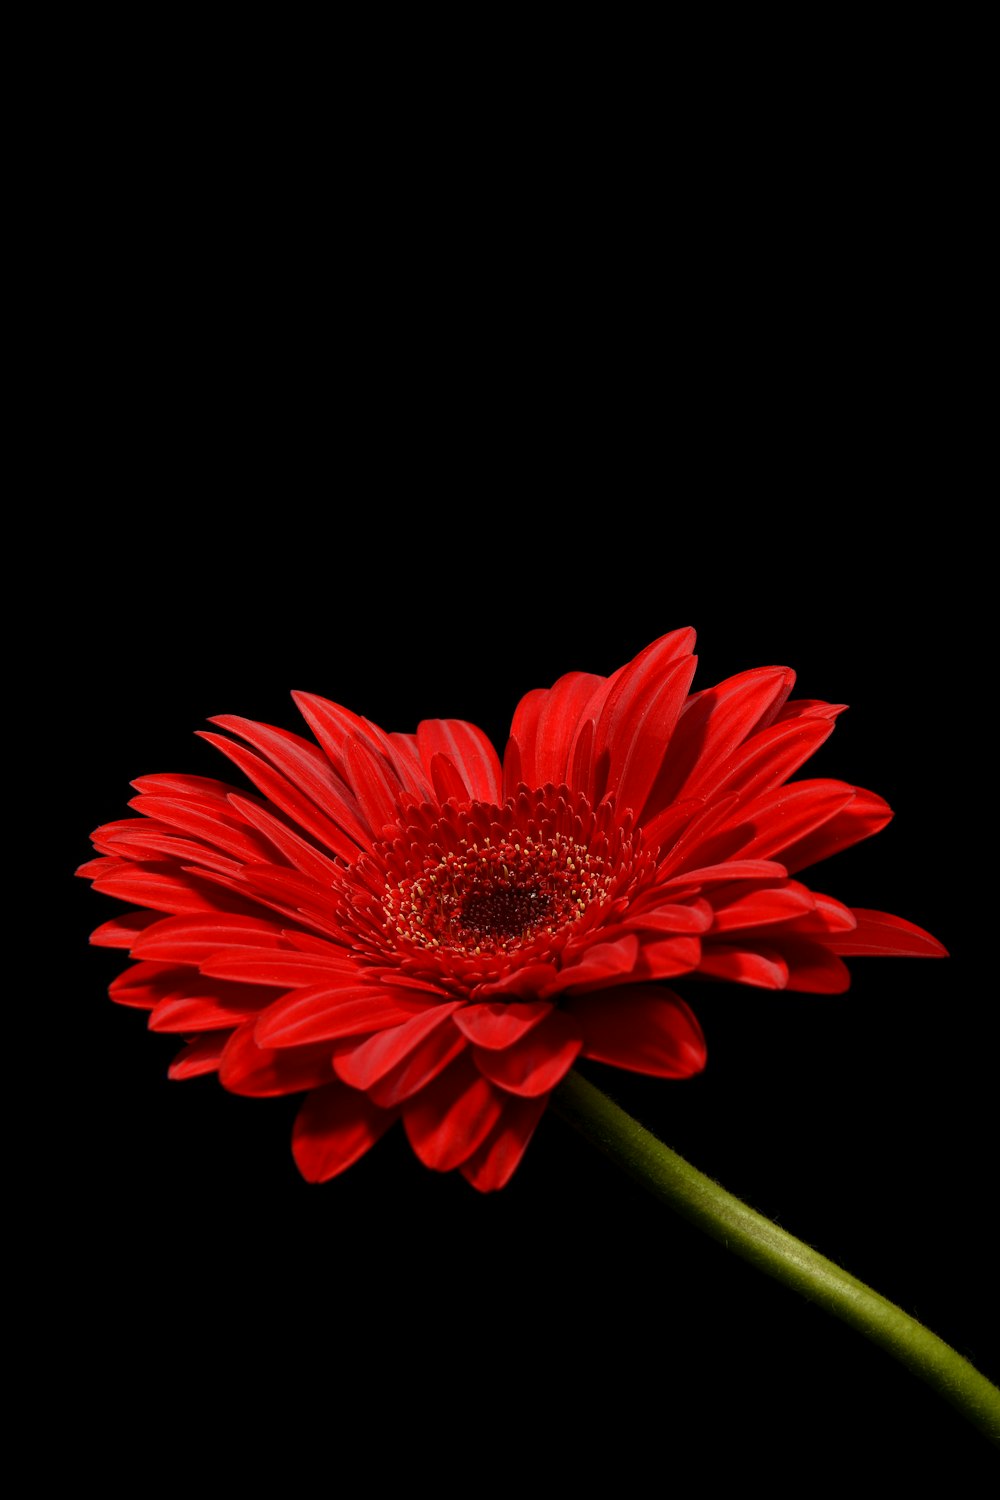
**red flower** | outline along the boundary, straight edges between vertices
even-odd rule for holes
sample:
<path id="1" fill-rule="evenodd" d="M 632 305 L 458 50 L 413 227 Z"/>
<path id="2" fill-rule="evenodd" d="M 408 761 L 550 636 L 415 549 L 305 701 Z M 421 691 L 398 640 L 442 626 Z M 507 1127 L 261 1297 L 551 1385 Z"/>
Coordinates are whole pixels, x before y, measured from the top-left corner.
<path id="1" fill-rule="evenodd" d="M 143 776 L 131 805 L 140 815 L 96 830 L 97 858 L 81 868 L 98 890 L 140 907 L 98 928 L 94 943 L 127 949 L 137 962 L 110 986 L 115 1001 L 151 1010 L 150 1026 L 188 1039 L 170 1072 L 177 1079 L 215 1070 L 226 1089 L 248 1095 L 306 1094 L 293 1133 L 293 1153 L 305 1178 L 324 1181 L 354 1163 L 399 1118 L 419 1159 L 436 1170 L 458 1169 L 478 1190 L 498 1189 L 510 1179 L 551 1093 L 579 1056 L 671 1079 L 702 1069 L 706 1050 L 696 1017 L 666 982 L 694 973 L 755 986 L 834 994 L 850 984 L 844 955 L 944 953 L 931 936 L 895 916 L 849 908 L 792 878 L 802 869 L 880 830 L 892 815 L 879 796 L 835 780 L 788 780 L 828 736 L 841 706 L 789 698 L 795 674 L 780 667 L 754 669 L 692 694 L 694 631 L 680 629 L 656 641 L 608 679 L 576 671 L 522 698 L 502 762 L 479 728 L 458 720 L 425 720 L 414 735 L 385 732 L 339 705 L 307 693 L 293 695 L 317 742 L 230 715 L 212 721 L 228 734 L 204 734 L 248 776 L 258 796 L 206 777 Z"/>

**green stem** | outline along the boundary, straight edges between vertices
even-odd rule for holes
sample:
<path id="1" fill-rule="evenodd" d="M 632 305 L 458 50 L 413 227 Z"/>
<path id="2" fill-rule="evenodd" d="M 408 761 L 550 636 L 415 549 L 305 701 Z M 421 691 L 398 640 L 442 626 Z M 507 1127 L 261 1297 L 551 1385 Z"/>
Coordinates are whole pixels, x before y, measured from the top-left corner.
<path id="1" fill-rule="evenodd" d="M 813 1301 L 872 1340 L 932 1387 L 1000 1447 L 1000 1391 L 948 1344 L 894 1304 L 736 1198 L 672 1151 L 593 1085 L 573 1071 L 552 1096 L 557 1112 L 656 1196 L 759 1269 Z"/>

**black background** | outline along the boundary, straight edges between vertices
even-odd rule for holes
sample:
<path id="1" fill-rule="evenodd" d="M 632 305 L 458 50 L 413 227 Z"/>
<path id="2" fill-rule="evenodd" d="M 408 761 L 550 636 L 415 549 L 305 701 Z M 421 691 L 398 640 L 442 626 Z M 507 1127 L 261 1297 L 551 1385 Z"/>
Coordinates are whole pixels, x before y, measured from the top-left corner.
<path id="1" fill-rule="evenodd" d="M 41 522 L 29 617 L 36 766 L 42 766 L 46 909 L 22 1051 L 29 1076 L 29 1222 L 60 1269 L 47 1277 L 54 1354 L 45 1379 L 72 1404 L 100 1356 L 106 1417 L 82 1438 L 106 1466 L 123 1422 L 155 1468 L 179 1463 L 195 1433 L 217 1461 L 287 1471 L 305 1451 L 328 1454 L 331 1480 L 353 1462 L 373 1484 L 393 1466 L 417 1483 L 444 1481 L 471 1447 L 495 1478 L 541 1472 L 560 1483 L 613 1473 L 619 1491 L 662 1490 L 678 1467 L 720 1477 L 743 1466 L 806 1485 L 819 1475 L 917 1476 L 936 1460 L 968 1479 L 989 1456 L 986 1443 L 940 1399 L 858 1335 L 757 1273 L 647 1197 L 549 1111 L 510 1187 L 491 1197 L 421 1167 L 396 1131 L 344 1176 L 318 1188 L 300 1181 L 289 1148 L 295 1101 L 229 1097 L 213 1079 L 167 1082 L 175 1044 L 105 997 L 124 955 L 88 947 L 88 933 L 120 907 L 73 877 L 94 826 L 124 815 L 133 776 L 173 770 L 237 778 L 193 732 L 224 711 L 299 729 L 290 690 L 319 692 L 394 730 L 434 715 L 478 721 L 501 746 L 518 697 L 574 668 L 608 674 L 666 629 L 698 628 L 701 688 L 752 665 L 787 664 L 798 672 L 797 694 L 851 705 L 809 770 L 871 787 L 896 809 L 889 829 L 803 878 L 849 904 L 884 908 L 928 928 L 951 950 L 947 961 L 852 960 L 852 991 L 830 998 L 681 983 L 709 1039 L 706 1073 L 682 1084 L 587 1069 L 621 1104 L 700 1168 L 923 1320 L 996 1380 L 1000 1375 L 993 1246 L 997 1026 L 985 955 L 993 926 L 987 730 L 981 711 L 984 588 L 967 433 L 976 407 L 957 395 L 951 284 L 926 300 L 928 263 L 868 202 L 831 245 L 818 201 L 795 243 L 691 243 L 665 276 L 666 244 L 634 223 L 635 282 L 619 268 L 592 307 L 593 274 L 571 242 L 483 259 L 465 244 L 442 266 L 353 238 L 348 269 L 303 218 L 275 262 L 197 211 L 177 227 L 149 211 L 108 262 L 89 257 L 63 296 L 56 452 L 68 509 Z"/>

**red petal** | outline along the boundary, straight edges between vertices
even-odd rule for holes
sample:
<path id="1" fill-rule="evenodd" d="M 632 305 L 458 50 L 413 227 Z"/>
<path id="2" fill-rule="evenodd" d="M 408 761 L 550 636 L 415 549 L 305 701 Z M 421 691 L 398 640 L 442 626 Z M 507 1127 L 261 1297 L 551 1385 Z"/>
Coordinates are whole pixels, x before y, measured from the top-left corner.
<path id="1" fill-rule="evenodd" d="M 787 846 L 782 855 L 782 861 L 791 874 L 819 862 L 877 833 L 891 821 L 893 814 L 887 803 L 875 794 L 855 787 L 852 801 L 827 822 L 795 843 Z"/>
<path id="2" fill-rule="evenodd" d="M 719 773 L 739 746 L 774 716 L 787 697 L 794 682 L 794 673 L 784 667 L 768 667 L 749 670 L 691 697 L 671 739 L 670 752 L 650 797 L 651 809 L 664 808 L 674 801 L 711 792 Z"/>
<path id="3" fill-rule="evenodd" d="M 193 1033 L 226 1029 L 231 1030 L 257 1014 L 273 998 L 267 990 L 257 991 L 251 986 L 226 985 L 224 981 L 216 981 L 214 994 L 212 981 L 206 981 L 196 974 L 190 974 L 186 981 L 186 987 L 191 993 L 177 993 L 177 987 L 158 1002 L 149 1019 L 149 1029 L 158 1032 Z"/>
<path id="4" fill-rule="evenodd" d="M 340 705 L 313 694 L 293 692 L 292 696 L 299 710 L 312 729 L 338 774 L 347 780 L 347 746 L 353 742 L 361 743 L 377 757 L 381 758 L 399 783 L 423 799 L 429 796 L 431 789 L 414 744 L 414 737 L 406 735 L 388 735 L 378 726 Z"/>
<path id="5" fill-rule="evenodd" d="M 549 783 L 558 786 L 567 780 L 570 764 L 570 754 L 581 716 L 599 688 L 604 685 L 605 679 L 597 675 L 572 671 L 562 676 L 538 702 L 537 716 L 534 722 L 531 749 L 535 780 L 532 784 L 540 786 Z"/>
<path id="6" fill-rule="evenodd" d="M 846 992 L 850 986 L 850 972 L 842 960 L 827 948 L 818 943 L 782 937 L 776 944 L 787 966 L 788 976 L 786 986 L 787 990 L 805 993 L 838 994 Z"/>
<path id="7" fill-rule="evenodd" d="M 465 1006 L 455 1018 L 456 1027 L 475 1045 L 488 1049 L 502 1049 L 515 1043 L 527 1032 L 552 1013 L 554 1006 L 550 1001 L 536 1000 L 524 1003 L 489 1002 Z M 551 972 L 547 965 L 540 970 L 546 976 Z"/>
<path id="8" fill-rule="evenodd" d="M 396 1119 L 395 1114 L 377 1108 L 361 1093 L 335 1082 L 309 1094 L 299 1112 L 293 1129 L 292 1144 L 294 1158 L 303 1177 L 309 1182 L 322 1182 L 334 1177 L 359 1160 L 380 1138 Z"/>
<path id="9" fill-rule="evenodd" d="M 89 940 L 91 945 L 114 948 L 133 949 L 139 935 L 146 929 L 159 921 L 158 913 L 147 911 L 135 911 L 122 914 L 99 926 L 91 935 Z"/>
<path id="10" fill-rule="evenodd" d="M 501 1117 L 486 1140 L 459 1169 L 462 1174 L 477 1190 L 485 1192 L 498 1190 L 506 1185 L 520 1161 L 547 1104 L 547 1095 L 532 1099 L 513 1097 L 505 1102 Z"/>
<path id="11" fill-rule="evenodd" d="M 132 862 L 144 860 L 163 863 L 166 859 L 175 865 L 195 866 L 234 874 L 241 869 L 240 862 L 196 840 L 180 836 L 175 830 L 164 830 L 164 825 L 140 817 L 97 844 L 95 834 L 95 847 L 105 847 L 109 853 Z"/>
<path id="12" fill-rule="evenodd" d="M 548 689 L 533 689 L 521 698 L 514 712 L 503 768 L 505 797 L 516 792 L 517 784 L 523 782 L 530 787 L 541 786 L 541 782 L 536 774 L 536 748 L 538 744 L 538 721 L 548 697 Z M 511 785 L 514 768 L 509 762 L 516 757 L 516 777 Z"/>
<path id="13" fill-rule="evenodd" d="M 840 934 L 852 932 L 857 925 L 855 916 L 849 908 L 833 898 L 811 890 L 814 907 L 813 911 L 796 919 L 792 929 L 795 935 L 823 934 L 824 946 L 829 946 L 825 934 Z"/>
<path id="14" fill-rule="evenodd" d="M 459 1057 L 426 1089 L 404 1109 L 404 1125 L 412 1148 L 423 1164 L 437 1171 L 448 1171 L 460 1166 L 482 1144 L 500 1118 L 503 1096 L 463 1057 Z"/>
<path id="15" fill-rule="evenodd" d="M 180 968 L 170 964 L 142 962 L 132 965 L 109 985 L 109 997 L 117 1003 L 141 1009 L 151 1009 L 162 1001 L 168 994 L 176 992 L 185 980 L 197 977 L 192 970 Z"/>
<path id="16" fill-rule="evenodd" d="M 442 1005 L 426 1008 L 401 1024 L 381 1031 L 348 1051 L 340 1052 L 334 1060 L 334 1070 L 344 1082 L 357 1089 L 366 1090 L 402 1063 L 429 1037 L 440 1031 L 454 1036 L 454 1028 L 445 1025 L 449 1016 L 462 1005 L 459 1000 Z M 456 1051 L 462 1050 L 464 1043 L 458 1036 Z"/>
<path id="17" fill-rule="evenodd" d="M 431 758 L 430 769 L 434 792 L 438 802 L 442 803 L 453 797 L 458 802 L 468 801 L 468 793 L 460 772 L 451 759 L 443 754 L 436 754 Z"/>
<path id="18" fill-rule="evenodd" d="M 230 1092 L 238 1095 L 256 1097 L 274 1097 L 318 1087 L 333 1080 L 329 1045 L 283 1049 L 279 1051 L 260 1047 L 254 1039 L 254 1024 L 249 1022 L 231 1035 L 219 1062 L 219 1082 Z"/>
<path id="19" fill-rule="evenodd" d="M 485 981 L 475 987 L 473 993 L 476 1000 L 502 996 L 530 1001 L 536 999 L 541 987 L 551 978 L 552 970 L 551 964 L 546 963 L 528 964 L 522 969 L 514 969 L 497 980 Z"/>
<path id="20" fill-rule="evenodd" d="M 258 834 L 242 825 L 228 799 L 218 799 L 205 808 L 179 797 L 141 795 L 131 799 L 129 806 L 141 814 L 188 834 L 211 849 L 219 849 L 240 861 L 269 858 L 268 844 Z"/>
<path id="21" fill-rule="evenodd" d="M 789 873 L 803 866 L 790 858 L 791 850 L 844 811 L 856 796 L 855 789 L 845 783 L 829 780 L 814 780 L 794 783 L 774 789 L 746 806 L 742 804 L 729 823 L 712 836 L 710 842 L 730 843 L 728 851 L 743 858 L 766 859 L 779 855 Z M 731 842 L 733 832 L 738 836 Z"/>
<path id="22" fill-rule="evenodd" d="M 619 811 L 630 807 L 638 821 L 667 754 L 672 735 L 680 717 L 696 669 L 696 659 L 692 657 L 672 664 L 664 675 L 644 683 L 627 704 L 621 705 L 611 756 L 607 790 L 614 793 Z"/>
<path id="23" fill-rule="evenodd" d="M 622 750 L 632 749 L 636 736 L 641 734 L 644 719 L 659 705 L 668 741 L 687 695 L 696 664 L 692 654 L 695 636 L 691 629 L 664 635 L 646 648 L 612 678 L 602 705 L 592 702 L 585 712 L 583 723 L 590 717 L 597 718 L 593 760 L 597 763 L 607 751 L 612 779 L 621 771 Z M 662 754 L 653 768 L 643 766 L 639 780 L 647 782 L 647 769 L 658 772 Z M 668 684 L 665 693 L 661 694 L 662 684 Z"/>
<path id="24" fill-rule="evenodd" d="M 235 793 L 230 796 L 230 804 L 265 835 L 269 843 L 297 869 L 316 880 L 329 884 L 331 876 L 336 874 L 342 867 L 325 855 L 278 818 L 249 799 Z M 270 861 L 270 855 L 265 857 Z"/>
<path id="25" fill-rule="evenodd" d="M 722 774 L 712 789 L 715 796 L 738 792 L 745 797 L 756 796 L 786 782 L 818 749 L 833 732 L 833 720 L 815 718 L 780 722 L 755 735 L 721 769 Z"/>
<path id="26" fill-rule="evenodd" d="M 209 912 L 228 912 L 242 908 L 249 914 L 252 910 L 252 901 L 227 894 L 212 882 L 173 868 L 143 864 L 127 864 L 94 879 L 94 889 L 104 894 L 128 901 L 138 902 L 157 911 L 176 915 Z"/>
<path id="27" fill-rule="evenodd" d="M 223 1051 L 230 1038 L 230 1032 L 222 1031 L 198 1038 L 190 1043 L 178 1053 L 168 1071 L 168 1077 L 172 1080 L 182 1080 L 216 1071 Z"/>
<path id="28" fill-rule="evenodd" d="M 414 999 L 406 992 L 381 991 L 371 985 L 355 985 L 341 987 L 328 985 L 296 990 L 274 1002 L 258 1019 L 255 1033 L 258 1044 L 265 1047 L 283 1047 L 370 1033 L 397 1025 L 426 1009 L 426 1002 Z"/>
<path id="29" fill-rule="evenodd" d="M 424 765 L 430 768 L 435 755 L 441 754 L 451 761 L 461 776 L 466 798 L 497 804 L 501 797 L 501 767 L 496 751 L 486 735 L 477 726 L 460 720 L 439 719 L 421 721 L 417 729 L 417 744 Z"/>
<path id="30" fill-rule="evenodd" d="M 564 1077 L 580 1052 L 583 1042 L 579 1025 L 565 1012 L 556 1011 L 514 1044 L 502 1050 L 474 1049 L 474 1060 L 479 1071 L 506 1091 L 522 1096 L 533 1097 L 549 1093 Z"/>
<path id="31" fill-rule="evenodd" d="M 668 896 L 675 901 L 682 894 L 686 896 L 702 890 L 737 881 L 760 880 L 772 881 L 784 878 L 787 872 L 783 864 L 764 860 L 733 860 L 689 870 L 674 876 L 656 889 L 659 896 Z"/>
<path id="32" fill-rule="evenodd" d="M 543 997 L 572 990 L 591 989 L 597 986 L 605 987 L 608 979 L 630 973 L 635 968 L 640 950 L 639 938 L 634 934 L 629 934 L 613 942 L 595 944 L 584 950 L 581 960 L 552 973 L 550 979 L 540 987 L 539 994 Z"/>
<path id="33" fill-rule="evenodd" d="M 695 971 L 700 965 L 702 949 L 700 938 L 690 936 L 678 936 L 643 942 L 634 973 L 636 978 L 660 980 Z"/>
<path id="34" fill-rule="evenodd" d="M 200 961 L 201 972 L 212 977 L 292 989 L 313 987 L 325 981 L 329 984 L 357 981 L 359 972 L 352 960 L 343 954 L 339 961 L 318 953 L 288 950 L 276 951 L 268 949 L 255 950 L 234 948 L 211 954 Z"/>
<path id="35" fill-rule="evenodd" d="M 346 790 L 335 796 L 331 790 L 323 805 L 338 821 L 333 822 L 296 786 L 273 769 L 266 762 L 243 747 L 219 735 L 199 730 L 199 736 L 215 746 L 237 764 L 270 801 L 293 819 L 297 825 L 315 838 L 318 842 L 349 863 L 356 859 L 359 848 L 367 848 L 370 842 L 369 834 L 349 811 Z"/>
<path id="36" fill-rule="evenodd" d="M 651 984 L 632 984 L 611 990 L 569 999 L 568 1009 L 581 1026 L 584 1039 L 583 1056 L 633 1071 L 668 1078 L 687 1077 L 702 1070 L 705 1064 L 706 1050 L 703 1034 L 695 1016 L 688 1006 L 665 987 Z"/>
<path id="37" fill-rule="evenodd" d="M 788 983 L 788 967 L 780 952 L 773 948 L 753 950 L 722 946 L 717 947 L 706 945 L 698 971 L 703 976 L 772 989 L 785 989 Z"/>
<path id="38" fill-rule="evenodd" d="M 377 837 L 385 825 L 396 821 L 400 792 L 404 789 L 384 760 L 361 741 L 352 739 L 346 746 L 346 760 L 350 783 L 372 834 Z"/>
<path id="39" fill-rule="evenodd" d="M 218 913 L 202 914 L 154 919 L 155 925 L 146 924 L 150 929 L 134 944 L 138 957 L 194 965 L 223 948 L 257 949 L 282 947 L 285 941 L 278 926 L 257 917 Z"/>
<path id="40" fill-rule="evenodd" d="M 856 929 L 848 933 L 831 935 L 827 942 L 832 951 L 841 955 L 948 957 L 943 945 L 921 928 L 901 918 L 878 911 L 854 908 L 852 912 L 857 921 Z"/>
<path id="41" fill-rule="evenodd" d="M 124 867 L 127 862 L 118 854 L 108 853 L 99 858 L 92 859 L 76 868 L 74 872 L 75 876 L 91 880 L 95 879 Z M 101 830 L 97 830 L 94 836 L 95 841 Z"/>
<path id="42" fill-rule="evenodd" d="M 201 805 L 207 808 L 225 802 L 230 794 L 237 789 L 214 778 L 172 773 L 141 776 L 131 781 L 130 785 L 141 794 L 174 796 L 178 795 L 188 800 L 194 805 Z"/>
<path id="43" fill-rule="evenodd" d="M 713 935 L 731 931 L 753 928 L 787 921 L 813 911 L 816 905 L 809 891 L 796 884 L 779 889 L 758 889 L 737 897 L 716 909 Z"/>
<path id="44" fill-rule="evenodd" d="M 699 898 L 689 904 L 674 905 L 670 904 L 659 905 L 645 912 L 626 913 L 621 921 L 625 930 L 644 933 L 669 934 L 700 934 L 710 929 L 714 919 L 713 909 L 707 901 Z"/>
<path id="45" fill-rule="evenodd" d="M 448 1023 L 433 1032 L 404 1059 L 369 1087 L 370 1098 L 384 1108 L 395 1107 L 412 1098 L 440 1075 L 449 1064 L 467 1050 L 467 1043 L 460 1033 Z"/>

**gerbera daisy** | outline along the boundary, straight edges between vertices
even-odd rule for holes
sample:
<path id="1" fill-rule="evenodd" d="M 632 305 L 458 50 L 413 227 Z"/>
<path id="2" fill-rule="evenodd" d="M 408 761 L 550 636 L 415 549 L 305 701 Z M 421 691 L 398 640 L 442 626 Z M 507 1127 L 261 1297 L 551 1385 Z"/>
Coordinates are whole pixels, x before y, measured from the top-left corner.
<path id="1" fill-rule="evenodd" d="M 881 797 L 836 780 L 791 778 L 829 736 L 842 705 L 790 698 L 795 674 L 784 666 L 753 669 L 695 693 L 692 629 L 665 634 L 609 678 L 575 671 L 521 699 L 502 760 L 481 729 L 461 720 L 424 720 L 414 733 L 389 733 L 340 705 L 306 692 L 292 695 L 314 738 L 226 714 L 204 736 L 248 778 L 256 793 L 201 776 L 151 775 L 136 780 L 135 817 L 107 824 L 93 835 L 99 857 L 80 868 L 98 890 L 137 907 L 97 929 L 93 943 L 126 949 L 136 962 L 110 986 L 115 1001 L 150 1010 L 150 1028 L 185 1037 L 172 1078 L 215 1072 L 226 1089 L 246 1095 L 306 1094 L 292 1131 L 294 1156 L 305 1178 L 325 1181 L 355 1162 L 398 1120 L 419 1160 L 438 1171 L 458 1170 L 480 1191 L 501 1188 L 513 1174 L 551 1094 L 579 1057 L 669 1079 L 693 1075 L 705 1064 L 705 1044 L 696 1016 L 670 984 L 692 974 L 770 988 L 836 994 L 850 984 L 845 955 L 943 955 L 934 938 L 898 916 L 848 907 L 794 878 L 801 870 L 880 830 L 892 815 Z"/>

